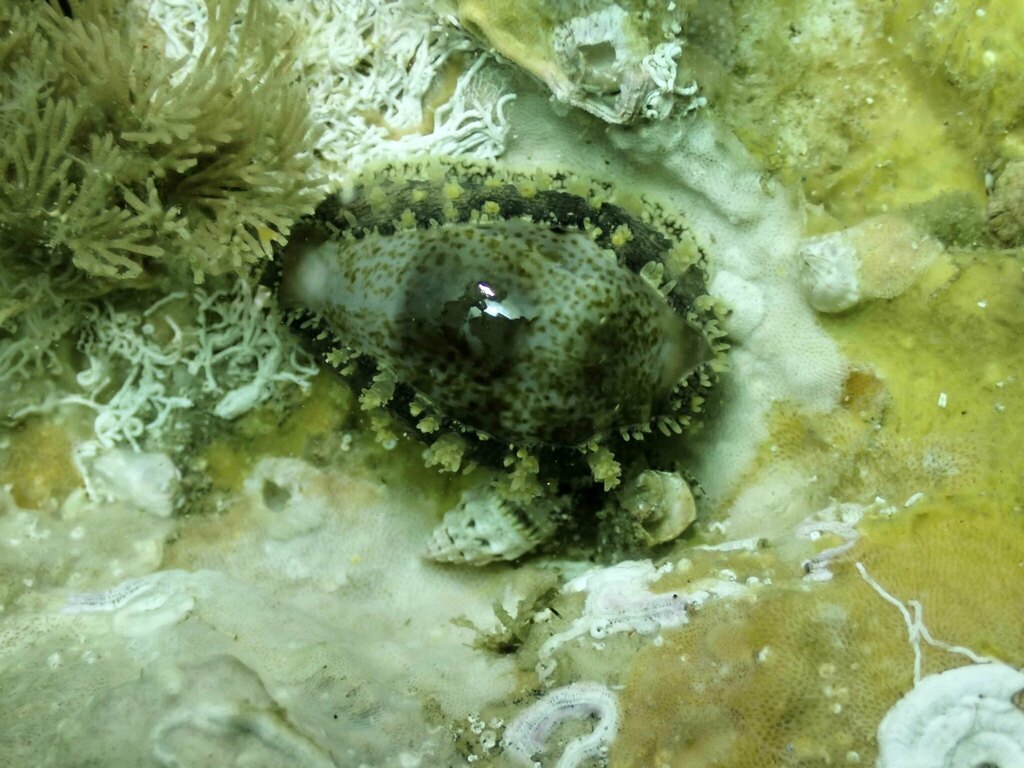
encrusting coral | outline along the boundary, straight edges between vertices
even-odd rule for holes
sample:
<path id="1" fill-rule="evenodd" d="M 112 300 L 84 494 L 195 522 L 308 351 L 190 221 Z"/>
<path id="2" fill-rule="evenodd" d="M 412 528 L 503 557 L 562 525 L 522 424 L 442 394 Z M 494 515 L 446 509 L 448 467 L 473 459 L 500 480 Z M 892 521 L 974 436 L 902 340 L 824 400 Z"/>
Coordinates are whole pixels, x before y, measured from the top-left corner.
<path id="1" fill-rule="evenodd" d="M 1024 114 L 1018 40 L 1024 19 L 1019 2 L 999 0 L 985 4 L 900 0 L 877 7 L 851 1 L 783 0 L 771 3 L 740 1 L 724 14 L 714 5 L 699 27 L 689 24 L 688 40 L 719 68 L 720 89 L 711 98 L 711 108 L 732 126 L 747 147 L 785 180 L 842 225 L 853 225 L 865 216 L 919 206 L 945 212 L 929 219 L 961 241 L 973 236 L 984 213 L 984 175 L 1002 160 L 1019 157 Z M 710 73 L 697 72 L 702 87 L 713 83 Z"/>
<path id="2" fill-rule="evenodd" d="M 139 19 L 130 4 L 113 0 L 73 4 L 71 17 L 63 15 L 55 5 L 14 0 L 0 18 L 0 130 L 5 137 L 0 156 L 0 270 L 24 266 L 58 271 L 69 263 L 90 276 L 121 281 L 150 276 L 158 263 L 162 271 L 202 281 L 204 275 L 243 271 L 245 266 L 270 256 L 272 243 L 283 241 L 293 220 L 310 209 L 321 194 L 310 174 L 312 135 L 305 93 L 293 74 L 293 31 L 281 22 L 272 5 L 262 0 L 208 0 L 208 41 L 192 64 L 165 56 L 159 33 Z"/>

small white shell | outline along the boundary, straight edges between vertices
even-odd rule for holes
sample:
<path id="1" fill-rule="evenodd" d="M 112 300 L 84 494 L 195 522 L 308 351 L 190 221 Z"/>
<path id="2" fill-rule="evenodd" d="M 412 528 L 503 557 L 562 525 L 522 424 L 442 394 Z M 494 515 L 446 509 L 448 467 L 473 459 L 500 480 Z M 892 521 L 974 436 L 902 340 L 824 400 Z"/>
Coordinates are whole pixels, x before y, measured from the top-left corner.
<path id="1" fill-rule="evenodd" d="M 936 240 L 927 236 L 911 222 L 894 214 L 884 214 L 866 220 L 849 228 L 805 240 L 800 249 L 802 287 L 809 304 L 819 312 L 836 313 L 845 311 L 868 299 L 896 297 L 908 289 L 929 264 L 942 253 L 942 245 Z"/>
<path id="2" fill-rule="evenodd" d="M 802 261 L 802 271 L 801 278 L 804 291 L 810 305 L 819 312 L 830 313 L 842 312 L 856 305 L 862 299 L 858 273 L 860 258 L 855 247 L 845 232 L 836 232 L 805 241 L 799 255 Z"/>
<path id="3" fill-rule="evenodd" d="M 877 768 L 1024 768 L 1024 712 L 1019 704 L 1024 692 L 1024 673 L 1002 663 L 968 665 L 926 677 L 890 709 L 879 725 L 877 737 L 879 746 Z"/>
<path id="4" fill-rule="evenodd" d="M 673 540 L 685 531 L 696 519 L 696 508 L 693 496 L 684 479 L 678 473 L 653 470 L 644 470 L 623 491 L 620 501 L 621 506 L 642 525 L 647 545 L 655 545 Z"/>
<path id="5" fill-rule="evenodd" d="M 523 505 L 513 503 L 504 498 L 492 487 L 466 491 L 457 505 L 447 513 L 433 532 L 427 546 L 427 556 L 441 562 L 482 565 L 501 560 L 508 561 L 516 559 L 553 536 L 557 528 L 557 513 L 564 502 L 557 498 L 537 499 Z"/>
<path id="6" fill-rule="evenodd" d="M 86 488 L 90 498 L 96 500 L 128 502 L 144 512 L 160 517 L 171 517 L 178 500 L 178 491 L 181 479 L 181 473 L 168 455 L 161 453 L 145 452 L 128 448 L 101 449 L 98 443 L 90 441 L 79 445 L 76 451 L 76 464 L 86 482 Z"/>

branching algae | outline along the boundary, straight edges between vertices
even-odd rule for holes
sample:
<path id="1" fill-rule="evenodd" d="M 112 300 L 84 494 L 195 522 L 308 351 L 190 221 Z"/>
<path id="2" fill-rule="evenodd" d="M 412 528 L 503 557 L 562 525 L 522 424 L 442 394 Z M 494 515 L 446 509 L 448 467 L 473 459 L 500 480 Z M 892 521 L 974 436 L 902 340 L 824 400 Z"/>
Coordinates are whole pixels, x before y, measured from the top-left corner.
<path id="1" fill-rule="evenodd" d="M 55 5 L 13 1 L 0 19 L 0 130 L 6 139 L 0 147 L 0 268 L 7 270 L 30 263 L 50 270 L 71 264 L 91 276 L 123 282 L 156 272 L 182 275 L 201 281 L 204 275 L 243 271 L 246 265 L 268 257 L 274 242 L 283 242 L 294 219 L 310 210 L 321 194 L 311 177 L 313 138 L 305 92 L 293 75 L 294 32 L 280 22 L 270 3 L 257 0 L 242 7 L 239 0 L 209 0 L 207 42 L 193 64 L 162 55 L 164 40 L 125 4 L 108 0 L 73 4 L 73 18 L 64 16 Z"/>

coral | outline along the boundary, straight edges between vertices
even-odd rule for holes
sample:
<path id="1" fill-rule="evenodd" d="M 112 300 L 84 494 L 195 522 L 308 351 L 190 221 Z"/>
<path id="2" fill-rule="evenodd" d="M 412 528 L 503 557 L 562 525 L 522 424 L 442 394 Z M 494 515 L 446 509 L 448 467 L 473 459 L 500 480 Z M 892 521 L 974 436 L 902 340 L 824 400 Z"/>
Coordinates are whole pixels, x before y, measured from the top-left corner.
<path id="1" fill-rule="evenodd" d="M 267 290 L 230 291 L 206 307 L 219 282 L 151 309 L 166 287 L 95 299 L 78 279 L 51 291 L 48 281 L 68 265 L 39 250 L 40 278 L 0 307 L 5 322 L 1 349 L 18 412 L 50 365 L 63 367 L 49 392 L 57 402 L 83 359 L 68 352 L 78 339 L 111 376 L 108 386 L 79 393 L 97 406 L 120 408 L 116 393 L 147 378 L 156 396 L 132 417 L 156 425 L 154 441 L 177 443 L 176 423 L 210 425 L 216 441 L 186 460 L 209 463 L 219 514 L 165 519 L 144 511 L 167 510 L 170 492 L 153 498 L 111 481 L 136 479 L 152 466 L 174 476 L 153 445 L 140 454 L 118 446 L 80 463 L 94 494 L 73 490 L 66 504 L 25 509 L 26 499 L 69 488 L 46 478 L 30 493 L 0 494 L 0 689 L 0 761 L 14 765 L 234 762 L 405 766 L 519 762 L 760 768 L 874 763 L 891 764 L 913 764 L 889 736 L 915 704 L 939 681 L 974 684 L 948 671 L 969 659 L 1002 658 L 1001 680 L 1018 681 L 1022 660 L 1021 493 L 1021 263 L 1016 254 L 939 253 L 900 289 L 914 237 L 883 227 L 871 246 L 886 301 L 862 301 L 852 313 L 815 317 L 798 291 L 799 238 L 838 229 L 849 244 L 864 212 L 947 189 L 967 207 L 988 155 L 953 147 L 949 167 L 934 160 L 938 137 L 960 136 L 977 109 L 916 101 L 900 111 L 906 37 L 897 29 L 890 50 L 875 33 L 904 3 L 889 4 L 859 37 L 854 3 L 739 2 L 705 13 L 777 20 L 775 43 L 734 63 L 759 108 L 744 137 L 774 158 L 782 175 L 824 202 L 810 233 L 761 169 L 737 163 L 721 133 L 701 129 L 731 105 L 618 131 L 576 110 L 544 124 L 548 96 L 524 89 L 509 118 L 538 199 L 554 190 L 604 203 L 657 230 L 664 210 L 685 212 L 714 278 L 707 292 L 729 300 L 730 368 L 697 432 L 684 424 L 682 436 L 617 434 L 577 452 L 564 475 L 555 456 L 513 439 L 480 441 L 388 370 L 350 359 L 357 396 L 328 371 L 318 376 L 302 409 L 249 408 L 267 394 L 291 391 L 288 346 L 270 336 L 276 316 Z M 501 96 L 479 103 L 497 69 L 457 53 L 458 39 L 418 14 L 408 36 L 391 3 L 385 20 L 345 31 L 336 70 L 323 40 L 302 55 L 321 90 L 333 72 L 343 110 L 366 88 L 365 111 L 335 118 L 328 130 L 381 153 L 440 141 L 491 153 L 505 140 Z M 593 565 L 564 557 L 475 570 L 444 568 L 418 557 L 431 529 L 467 488 L 455 551 L 510 555 L 534 538 L 520 529 L 483 530 L 567 494 L 575 511 L 601 510 L 562 521 L 567 538 L 609 535 L 597 550 L 656 544 L 670 564 L 635 562 L 585 575 L 555 596 L 548 587 Z M 982 682 L 961 704 L 917 720 L 896 739 L 909 745 L 934 722 L 949 735 L 972 714 L 984 726 L 995 709 L 1019 723 L 1013 690 Z M 66 452 L 71 442 L 37 430 L 34 418 L 12 436 L 13 467 L 0 456 L 1 482 Z M 533 173 L 543 155 L 563 153 L 559 167 L 617 176 L 613 185 L 592 185 Z M 678 271 L 658 260 L 631 262 L 629 272 L 671 299 Z M 431 109 L 451 89 L 464 98 L 468 131 Z M 831 42 L 869 67 L 822 64 L 821 53 Z M 334 3 L 334 20 L 371 17 L 367 2 Z M 605 227 L 594 217 L 614 246 L 635 242 L 639 228 Z M 146 256 L 135 288 L 151 288 L 160 259 Z M 339 140 L 329 161 L 337 183 L 351 144 Z M 948 68 L 928 50 L 938 82 L 957 69 L 958 38 Z M 182 78 L 204 48 L 186 43 L 179 51 Z M 129 351 L 140 363 L 109 354 L 95 327 Z M 403 198 L 377 202 L 377 215 L 401 219 Z M 180 395 L 194 403 L 160 418 L 163 397 Z M 496 630 L 472 645 L 465 626 L 496 626 Z M 756 472 L 744 473 L 743 447 L 759 451 Z M 363 200 L 358 181 L 340 187 L 343 201 Z M 283 3 L 282 14 L 315 14 L 311 4 Z M 820 328 L 828 328 L 852 362 L 846 365 Z M 1003 756 L 969 751 L 971 768 Z M 374 431 L 394 435 L 391 452 L 372 441 Z M 68 406 L 60 416 L 92 415 L 92 407 Z M 478 187 L 459 183 L 451 207 Z M 64 457 L 50 469 L 79 479 Z M 686 141 L 662 143 L 666 125 Z M 35 335 L 64 342 L 40 350 Z M 919 120 L 921 147 L 906 140 Z M 158 49 L 173 36 L 151 33 Z M 750 54 L 764 38 L 741 41 Z"/>
<path id="2" fill-rule="evenodd" d="M 213 488 L 220 491 L 239 491 L 258 456 L 270 455 L 314 456 L 318 461 L 333 462 L 351 450 L 358 409 L 351 392 L 344 382 L 323 372 L 310 381 L 310 388 L 300 408 L 290 408 L 281 413 L 258 409 L 236 423 L 236 428 L 227 433 L 216 435 L 207 447 L 202 457 Z"/>
<path id="3" fill-rule="evenodd" d="M 310 117 L 319 130 L 311 145 L 314 175 L 326 177 L 332 185 L 344 184 L 348 176 L 366 162 L 419 153 L 468 154 L 478 158 L 494 158 L 504 150 L 507 131 L 505 106 L 516 97 L 508 88 L 506 71 L 494 63 L 494 57 L 475 50 L 473 42 L 428 3 L 417 0 L 365 0 L 341 3 L 278 3 L 275 7 L 286 25 L 301 32 L 301 43 L 288 52 L 295 57 L 295 77 L 300 78 L 308 98 Z M 203 0 L 137 3 L 146 23 L 158 29 L 166 56 L 183 62 L 175 77 L 193 69 L 209 36 L 209 15 Z"/>
<path id="4" fill-rule="evenodd" d="M 789 185 L 846 227 L 868 216 L 901 209 L 956 192 L 964 207 L 976 210 L 984 206 L 983 168 L 991 154 L 975 115 L 989 108 L 981 91 L 965 107 L 965 90 L 978 81 L 965 80 L 960 87 L 935 74 L 944 65 L 946 45 L 933 35 L 932 2 L 896 2 L 879 13 L 851 0 L 828 3 L 806 0 L 766 3 L 744 0 L 714 14 L 714 20 L 689 37 L 692 46 L 700 48 L 721 71 L 721 88 L 711 100 L 711 109 L 733 128 L 746 146 Z M 986 48 L 982 26 L 991 22 L 974 18 L 972 5 L 959 3 L 956 21 L 973 41 L 966 46 L 973 56 Z M 918 49 L 907 44 L 921 33 L 932 42 Z M 999 67 L 1008 67 L 1015 54 L 1008 52 Z M 998 123 L 984 127 L 998 135 Z"/>
<path id="5" fill-rule="evenodd" d="M 776 420 L 764 447 L 763 484 L 744 479 L 748 500 L 720 520 L 733 536 L 777 535 L 792 509 L 850 499 L 861 500 L 862 520 L 838 503 L 835 516 L 807 524 L 802 533 L 821 536 L 811 557 L 776 539 L 762 554 L 790 560 L 770 569 L 773 588 L 759 593 L 757 604 L 708 602 L 684 625 L 664 634 L 664 647 L 644 646 L 622 693 L 623 719 L 611 756 L 617 765 L 780 766 L 876 760 L 874 734 L 885 713 L 914 686 L 916 657 L 920 656 L 920 680 L 964 664 L 964 649 L 972 649 L 970 659 L 998 659 L 1016 668 L 1023 661 L 1020 569 L 1022 496 L 1016 479 L 1024 469 L 1020 452 L 1012 448 L 1022 412 L 1019 298 L 1024 280 L 1019 259 L 1002 252 L 939 252 L 903 293 L 888 301 L 865 302 L 854 313 L 821 319 L 856 367 L 849 375 L 838 408 L 830 415 Z M 890 602 L 856 571 L 855 562 L 896 602 Z M 815 582 L 826 566 L 833 578 Z M 703 691 L 696 703 L 683 693 Z M 803 455 L 794 472 L 785 465 Z"/>
<path id="6" fill-rule="evenodd" d="M 420 558 L 423 542 L 436 520 L 438 487 L 413 451 L 398 458 L 357 435 L 343 459 L 346 470 L 318 469 L 306 462 L 287 458 L 262 458 L 247 475 L 241 494 L 230 498 L 220 514 L 179 518 L 179 532 L 192 541 L 186 546 L 172 546 L 162 567 L 187 570 L 194 586 L 201 588 L 191 620 L 163 627 L 161 647 L 192 662 L 222 653 L 233 653 L 258 672 L 274 691 L 288 690 L 288 711 L 344 764 L 395 765 L 397 751 L 425 755 L 422 765 L 458 765 L 461 761 L 448 757 L 447 729 L 497 696 L 510 697 L 516 686 L 512 657 L 485 654 L 471 645 L 472 633 L 450 622 L 458 614 L 481 626 L 493 618 L 491 604 L 503 595 L 537 594 L 533 587 L 550 586 L 555 576 L 530 568 L 451 569 L 438 567 Z M 298 424 L 286 429 L 284 446 L 269 440 L 256 450 L 274 456 L 303 447 L 289 434 Z M 420 476 L 396 478 L 394 469 L 420 462 Z M 277 631 L 267 632 L 267 609 L 275 612 L 281 622 Z M 112 615 L 94 614 L 81 621 L 108 621 Z M 161 638 L 156 633 L 144 639 L 148 648 Z M 311 428 L 325 429 L 311 418 Z"/>
<path id="7" fill-rule="evenodd" d="M 621 695 L 624 716 L 611 758 L 616 766 L 681 765 L 729 768 L 783 766 L 840 762 L 856 751 L 862 763 L 870 764 L 863 750 L 897 686 L 886 685 L 881 676 L 895 667 L 863 638 L 849 635 L 862 627 L 860 615 L 848 612 L 829 589 L 833 581 L 818 585 L 814 597 L 777 586 L 754 602 L 709 602 L 684 627 L 663 635 L 665 645 L 645 648 L 631 666 L 634 672 Z M 894 630 L 893 648 L 902 649 L 898 625 Z M 870 670 L 871 682 L 864 682 L 861 670 Z"/>
<path id="8" fill-rule="evenodd" d="M 198 662 L 162 663 L 143 678 L 125 682 L 104 692 L 99 698 L 68 719 L 54 750 L 54 765 L 118 764 L 189 765 L 242 759 L 254 765 L 287 765 L 299 768 L 330 768 L 338 764 L 311 736 L 293 722 L 285 707 L 270 694 L 267 683 L 250 667 L 233 655 L 223 654 Z M 99 727 L 91 720 L 99 709 L 109 715 Z M 150 705 L 140 707 L 139 700 Z"/>
<path id="9" fill-rule="evenodd" d="M 1021 513 L 1004 500 L 940 496 L 933 499 L 927 496 L 896 516 L 875 515 L 860 525 L 858 567 L 897 601 L 909 606 L 895 611 L 906 626 L 915 659 L 910 670 L 934 671 L 939 663 L 948 661 L 949 652 L 976 661 L 998 659 L 1017 664 L 1024 656 L 1020 640 L 1021 619 L 1000 617 L 1024 592 L 1016 579 L 1001 580 L 998 590 L 991 587 L 990 577 L 1019 570 L 1018 557 L 1020 542 L 1019 525 Z M 937 651 L 917 662 L 923 650 L 912 647 L 922 641 Z M 922 631 L 921 611 L 926 612 L 928 632 Z M 884 599 L 885 595 L 872 587 Z"/>
<path id="10" fill-rule="evenodd" d="M 282 9 L 304 33 L 304 45 L 296 52 L 304 83 L 308 88 L 312 119 L 324 129 L 316 142 L 318 170 L 336 183 L 343 183 L 353 170 L 368 162 L 421 153 L 472 156 L 481 159 L 495 158 L 504 151 L 508 129 L 504 110 L 514 97 L 490 55 L 473 52 L 473 42 L 452 25 L 443 22 L 429 4 L 414 0 L 380 0 L 376 2 L 333 3 L 328 6 L 290 3 Z"/>
<path id="11" fill-rule="evenodd" d="M 60 384 L 67 384 L 73 367 L 68 359 L 77 320 L 75 314 L 80 304 L 70 297 L 82 292 L 82 282 L 66 272 L 55 277 L 42 273 L 29 274 L 25 269 L 8 270 L 0 265 L 0 388 L 5 393 L 0 407 L 0 420 L 7 422 L 14 420 L 14 415 L 56 391 Z"/>
<path id="12" fill-rule="evenodd" d="M 65 428 L 58 424 L 40 419 L 28 420 L 0 438 L 0 487 L 7 487 L 15 503 L 23 508 L 38 509 L 43 508 L 64 497 L 82 483 L 72 459 L 73 444 L 71 436 Z"/>
<path id="13" fill-rule="evenodd" d="M 879 757 L 877 768 L 972 768 L 977 766 L 1008 767 L 1024 763 L 1024 674 L 1003 663 L 969 665 L 949 670 L 923 679 L 886 714 L 878 728 Z"/>
<path id="14" fill-rule="evenodd" d="M 847 374 L 835 406 L 825 413 L 808 411 L 789 404 L 777 403 L 771 411 L 767 437 L 759 443 L 757 456 L 736 485 L 736 490 L 697 522 L 698 533 L 704 532 L 716 544 L 724 534 L 731 539 L 768 539 L 781 546 L 780 535 L 790 543 L 794 531 L 812 511 L 830 508 L 836 498 L 862 498 L 869 492 L 857 486 L 853 492 L 846 486 L 851 467 L 874 460 L 880 431 L 891 398 L 882 379 L 874 371 L 854 368 Z"/>
<path id="15" fill-rule="evenodd" d="M 158 33 L 138 21 L 123 2 L 76 3 L 72 17 L 45 3 L 17 2 L 4 23 L 4 43 L 0 55 L 0 129 L 9 138 L 0 149 L 0 234 L 4 270 L 25 262 L 48 269 L 70 263 L 87 274 L 119 283 L 160 273 L 203 280 L 204 275 L 245 271 L 247 265 L 270 256 L 272 243 L 283 241 L 294 218 L 309 211 L 320 193 L 310 173 L 313 138 L 305 95 L 292 72 L 295 37 L 264 0 L 210 0 L 208 39 L 189 70 L 178 78 L 180 62 L 161 53 Z"/>
<path id="16" fill-rule="evenodd" d="M 689 110 L 705 103 L 696 97 L 697 84 L 677 86 L 677 62 L 683 47 L 680 36 L 684 26 L 689 3 L 656 4 L 639 1 L 588 0 L 584 2 L 531 2 L 508 6 L 485 0 L 462 0 L 457 3 L 458 21 L 485 43 L 545 83 L 557 100 L 584 109 L 610 123 L 631 123 L 641 118 L 664 118 L 671 110 L 676 96 L 690 97 Z"/>
<path id="17" fill-rule="evenodd" d="M 159 566 L 165 543 L 172 530 L 171 519 L 141 513 L 131 500 L 90 498 L 83 488 L 74 488 L 61 500 L 51 499 L 39 509 L 26 509 L 19 506 L 7 490 L 0 488 L 0 603 L 6 610 L 33 600 L 57 585 L 75 590 L 93 590 L 146 573 Z M 0 643 L 5 635 L 0 627 Z"/>
<path id="18" fill-rule="evenodd" d="M 290 383 L 305 389 L 317 369 L 299 348 L 279 332 L 279 318 L 265 289 L 254 291 L 248 282 L 240 279 L 229 289 L 209 292 L 202 288 L 169 294 L 150 304 L 144 311 L 116 308 L 110 303 L 84 305 L 78 347 L 88 362 L 75 379 L 84 394 L 67 394 L 36 406 L 27 406 L 18 414 L 51 410 L 58 405 L 77 404 L 95 411 L 94 428 L 97 441 L 106 449 L 124 441 L 137 449 L 142 441 L 181 440 L 179 416 L 199 403 L 205 405 L 213 416 L 230 420 L 275 396 L 281 384 Z"/>
<path id="19" fill-rule="evenodd" d="M 520 714 L 506 727 L 501 743 L 504 755 L 518 765 L 532 768 L 537 764 L 533 759 L 537 754 L 549 755 L 548 744 L 553 733 L 566 721 L 596 718 L 591 733 L 568 740 L 556 761 L 549 764 L 556 768 L 578 768 L 594 758 L 604 758 L 617 732 L 619 715 L 617 697 L 605 686 L 591 682 L 578 682 L 550 691 Z"/>
<path id="20" fill-rule="evenodd" d="M 858 456 L 858 473 L 850 472 L 843 485 L 832 492 L 839 498 L 874 498 L 904 499 L 920 491 L 959 497 L 1004 498 L 1009 507 L 1024 502 L 1016 483 L 1006 481 L 1024 471 L 1021 454 L 1005 450 L 996 436 L 1013 433 L 1024 403 L 1020 382 L 1024 380 L 1024 369 L 1016 352 L 1020 323 L 1017 305 L 1024 281 L 1018 260 L 997 252 L 978 251 L 967 253 L 952 251 L 940 254 L 905 292 L 890 302 L 867 302 L 849 317 L 825 320 L 826 326 L 852 360 L 871 360 L 873 372 L 888 391 L 888 406 L 871 438 L 871 449 Z"/>
<path id="21" fill-rule="evenodd" d="M 503 472 L 496 485 L 497 501 L 476 498 L 459 513 L 479 540 L 509 526 L 497 518 L 491 531 L 474 519 L 485 509 L 515 519 L 522 504 L 542 495 L 581 491 L 581 484 L 599 484 L 607 492 L 657 458 L 644 456 L 645 437 L 670 438 L 683 433 L 702 409 L 725 350 L 716 323 L 716 302 L 705 293 L 702 259 L 683 222 L 641 198 L 628 199 L 629 210 L 614 204 L 614 187 L 580 179 L 518 174 L 489 165 L 427 161 L 377 167 L 348 195 L 329 199 L 300 227 L 282 256 L 279 292 L 284 304 L 314 315 L 297 322 L 323 344 L 327 358 L 364 389 L 359 399 L 365 411 L 396 414 L 430 437 L 425 463 L 446 472 L 467 471 L 479 463 Z M 554 529 L 548 509 L 523 528 L 531 533 L 507 549 L 507 556 Z M 470 551 L 457 543 L 467 537 L 441 530 L 435 544 L 443 545 L 444 557 Z M 393 444 L 394 430 L 377 421 L 382 443 Z M 485 562 L 501 552 L 485 545 L 478 553 Z"/>
<path id="22" fill-rule="evenodd" d="M 929 86 L 946 88 L 948 103 L 961 116 L 949 125 L 958 144 L 968 137 L 976 143 L 984 159 L 989 161 L 1002 145 L 1019 146 L 1024 118 L 1024 99 L 1020 93 L 1024 78 L 1017 41 L 1024 24 L 1024 13 L 1019 5 L 1011 0 L 999 0 L 984 5 L 943 1 L 900 0 L 888 8 L 886 30 L 896 47 L 915 67 Z"/>
<path id="23" fill-rule="evenodd" d="M 923 660 L 924 662 L 922 641 L 932 647 L 940 649 L 949 653 L 963 656 L 976 663 L 993 663 L 994 659 L 982 656 L 964 646 L 954 645 L 945 641 L 936 639 L 924 623 L 923 607 L 919 601 L 911 599 L 905 604 L 886 590 L 882 585 L 869 574 L 863 564 L 859 561 L 853 564 L 859 574 L 882 599 L 897 608 L 906 626 L 909 643 L 914 652 L 913 681 L 915 686 L 921 683 Z"/>
<path id="24" fill-rule="evenodd" d="M 661 633 L 663 645 L 645 645 L 630 664 L 631 673 L 621 694 L 623 717 L 611 757 L 614 765 L 645 766 L 658 763 L 729 768 L 856 762 L 871 765 L 875 758 L 874 732 L 887 711 L 914 686 L 916 658 L 920 658 L 919 680 L 963 664 L 966 658 L 977 663 L 997 658 L 1016 666 L 1024 656 L 1022 621 L 1014 607 L 1024 593 L 1020 573 L 1020 512 L 1012 513 L 998 503 L 980 507 L 976 499 L 930 499 L 928 495 L 907 507 L 866 510 L 854 546 L 828 562 L 834 577 L 827 581 L 803 580 L 799 562 L 781 562 L 782 545 L 728 558 L 739 583 L 753 575 L 770 574 L 772 585 L 756 591 L 756 600 L 704 601 L 686 623 Z M 707 568 L 706 554 L 691 551 L 694 567 L 665 574 L 657 587 L 690 589 L 675 579 L 693 576 Z M 856 510 L 837 510 L 837 519 L 855 520 Z"/>

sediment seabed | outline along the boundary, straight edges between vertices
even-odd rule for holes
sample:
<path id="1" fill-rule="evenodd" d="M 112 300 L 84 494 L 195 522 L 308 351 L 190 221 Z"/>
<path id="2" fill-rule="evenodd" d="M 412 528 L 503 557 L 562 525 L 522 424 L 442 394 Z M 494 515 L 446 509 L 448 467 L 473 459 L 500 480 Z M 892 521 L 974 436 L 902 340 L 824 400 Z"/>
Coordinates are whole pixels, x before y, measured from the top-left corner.
<path id="1" fill-rule="evenodd" d="M 78 278 L 69 241 L 51 241 L 63 267 L 15 281 L 6 239 L 0 279 L 14 301 L 3 305 L 0 358 L 9 391 L 0 465 L 0 756 L 11 765 L 288 765 L 797 766 L 835 764 L 1009 766 L 1019 762 L 1022 563 L 1020 298 L 1024 290 L 1015 215 L 1020 66 L 1001 41 L 1021 24 L 1008 5 L 993 3 L 981 14 L 941 4 L 899 3 L 884 14 L 807 0 L 719 16 L 697 3 L 681 3 L 665 26 L 636 27 L 626 3 L 592 2 L 578 15 L 550 3 L 533 36 L 501 36 L 518 22 L 470 1 L 435 10 L 395 3 L 281 10 L 283 20 L 306 32 L 294 62 L 312 120 L 315 152 L 287 162 L 344 198 L 361 166 L 415 154 L 462 155 L 523 173 L 574 173 L 642 194 L 684 217 L 708 264 L 708 292 L 722 303 L 729 359 L 702 430 L 679 446 L 695 505 L 682 537 L 600 563 L 580 544 L 506 564 L 450 567 L 423 557 L 446 510 L 487 480 L 481 471 L 444 475 L 425 465 L 422 440 L 367 418 L 357 397 L 286 328 L 273 297 L 244 265 L 263 262 L 313 198 L 282 209 L 233 264 L 229 249 L 209 255 L 225 278 L 156 266 L 162 259 L 135 252 L 142 276 Z M 154 49 L 201 68 L 202 6 L 139 4 Z M 144 176 L 119 205 L 161 200 L 169 177 L 155 177 L 150 198 Z M 173 260 L 176 224 L 149 243 Z M 27 59 L 0 47 L 0 72 Z M 76 135 L 69 151 L 81 163 L 92 145 Z M 501 58 L 478 53 L 488 39 Z"/>

